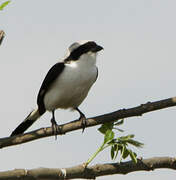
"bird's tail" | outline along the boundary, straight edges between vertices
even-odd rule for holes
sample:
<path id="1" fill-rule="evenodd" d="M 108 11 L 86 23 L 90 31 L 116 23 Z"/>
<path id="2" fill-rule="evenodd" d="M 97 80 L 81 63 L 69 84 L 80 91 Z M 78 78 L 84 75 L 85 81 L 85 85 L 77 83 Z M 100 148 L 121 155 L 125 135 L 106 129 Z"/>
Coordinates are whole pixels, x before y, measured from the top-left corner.
<path id="1" fill-rule="evenodd" d="M 35 110 L 34 110 L 26 117 L 24 121 L 20 124 L 19 125 L 12 133 L 10 136 L 14 136 L 20 134 L 21 134 L 31 126 L 41 115 L 39 114 L 39 110 L 37 109 Z"/>

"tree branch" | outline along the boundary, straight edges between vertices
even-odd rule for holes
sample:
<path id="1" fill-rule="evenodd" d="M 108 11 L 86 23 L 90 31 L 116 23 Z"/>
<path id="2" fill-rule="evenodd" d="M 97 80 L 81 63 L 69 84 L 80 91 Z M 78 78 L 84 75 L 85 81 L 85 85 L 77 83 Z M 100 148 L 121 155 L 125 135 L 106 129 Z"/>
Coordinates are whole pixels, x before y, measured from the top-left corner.
<path id="1" fill-rule="evenodd" d="M 4 31 L 0 30 L 0 46 L 3 40 L 5 35 Z"/>
<path id="2" fill-rule="evenodd" d="M 117 111 L 110 113 L 94 117 L 87 119 L 87 127 L 90 127 L 105 123 L 105 122 L 109 122 L 116 121 L 120 119 L 136 116 L 141 116 L 145 113 L 162 109 L 174 106 L 176 106 L 176 96 L 172 98 L 166 99 L 154 102 L 147 102 L 146 104 L 142 104 L 136 107 L 131 108 L 127 109 L 121 109 Z M 12 137 L 8 137 L 2 138 L 0 140 L 0 148 L 2 148 L 10 146 L 24 143 L 46 137 L 51 136 L 53 136 L 52 128 L 48 127 L 47 128 L 43 128 L 24 134 Z M 58 134 L 64 134 L 73 131 L 77 130 L 82 129 L 81 122 L 77 120 L 58 126 L 59 130 L 60 130 Z"/>
<path id="3" fill-rule="evenodd" d="M 138 159 L 138 162 L 135 164 L 134 162 L 130 161 L 122 163 L 117 163 L 99 164 L 85 168 L 84 164 L 68 168 L 61 168 L 63 169 L 55 168 L 40 168 L 28 170 L 24 169 L 17 169 L 9 171 L 1 172 L 0 173 L 0 180 L 17 180 L 21 179 L 26 180 L 46 180 L 73 179 L 77 178 L 88 179 L 94 179 L 99 176 L 102 176 L 116 174 L 125 174 L 138 171 L 149 171 L 162 168 L 167 168 L 176 170 L 176 158 L 168 157 L 153 157 L 155 158 L 143 159 Z"/>

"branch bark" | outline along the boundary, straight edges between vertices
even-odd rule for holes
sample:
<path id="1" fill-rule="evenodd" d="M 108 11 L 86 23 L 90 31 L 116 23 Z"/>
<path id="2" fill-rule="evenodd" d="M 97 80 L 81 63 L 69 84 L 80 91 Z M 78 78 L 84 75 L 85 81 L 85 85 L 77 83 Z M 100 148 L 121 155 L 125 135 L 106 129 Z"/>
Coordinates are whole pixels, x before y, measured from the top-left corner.
<path id="1" fill-rule="evenodd" d="M 146 104 L 142 104 L 136 107 L 131 108 L 127 109 L 121 109 L 117 111 L 110 113 L 94 117 L 87 119 L 87 127 L 90 127 L 105 123 L 105 122 L 109 122 L 116 121 L 120 119 L 136 116 L 141 116 L 145 113 L 162 109 L 174 106 L 176 106 L 176 96 L 172 98 L 166 99 L 154 102 L 147 102 Z M 53 136 L 52 128 L 50 127 L 46 127 L 48 128 L 42 128 L 25 134 L 17 135 L 19 136 L 10 137 L 0 138 L 0 148 L 8 147 L 9 146 L 16 145 L 24 143 L 46 137 Z M 58 127 L 60 131 L 59 131 L 58 135 L 62 135 L 72 131 L 82 129 L 81 122 L 78 120 L 76 120 L 59 126 Z"/>
<path id="2" fill-rule="evenodd" d="M 0 46 L 3 40 L 5 35 L 4 31 L 0 30 Z"/>
<path id="3" fill-rule="evenodd" d="M 138 171 L 149 171 L 162 168 L 167 168 L 176 170 L 176 158 L 170 157 L 152 157 L 154 158 L 144 159 L 138 159 L 138 161 L 136 164 L 131 161 L 126 162 L 122 163 L 117 163 L 99 164 L 85 168 L 84 164 L 68 168 L 61 168 L 63 169 L 55 168 L 40 168 L 28 170 L 24 169 L 17 169 L 9 171 L 1 172 L 0 173 L 0 180 L 17 180 L 21 179 L 26 180 L 49 180 L 70 179 L 80 178 L 85 179 L 95 179 L 96 177 L 115 174 L 125 174 Z"/>

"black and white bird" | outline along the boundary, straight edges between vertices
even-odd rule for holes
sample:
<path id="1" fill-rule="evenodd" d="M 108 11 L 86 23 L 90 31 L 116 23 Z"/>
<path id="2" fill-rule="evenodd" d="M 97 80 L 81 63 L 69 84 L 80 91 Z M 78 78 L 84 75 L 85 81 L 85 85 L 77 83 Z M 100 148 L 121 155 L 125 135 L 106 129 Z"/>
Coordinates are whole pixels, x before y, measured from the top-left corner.
<path id="1" fill-rule="evenodd" d="M 83 131 L 86 125 L 86 118 L 84 114 L 80 111 L 79 106 L 83 101 L 86 97 L 91 87 L 97 79 L 98 74 L 98 70 L 96 64 L 96 60 L 98 52 L 104 48 L 92 41 L 82 41 L 80 42 L 76 42 L 71 45 L 68 49 L 67 55 L 62 61 L 57 63 L 53 66 L 51 68 L 48 72 L 42 84 L 38 94 L 37 101 L 38 108 L 32 111 L 20 125 L 12 132 L 11 136 L 22 134 L 26 130 L 41 116 L 47 111 L 52 112 L 52 118 L 51 120 L 53 132 L 56 136 L 57 132 L 57 125 L 54 113 L 57 108 L 64 109 L 70 109 L 78 111 L 80 115 L 80 119 L 82 123 Z"/>

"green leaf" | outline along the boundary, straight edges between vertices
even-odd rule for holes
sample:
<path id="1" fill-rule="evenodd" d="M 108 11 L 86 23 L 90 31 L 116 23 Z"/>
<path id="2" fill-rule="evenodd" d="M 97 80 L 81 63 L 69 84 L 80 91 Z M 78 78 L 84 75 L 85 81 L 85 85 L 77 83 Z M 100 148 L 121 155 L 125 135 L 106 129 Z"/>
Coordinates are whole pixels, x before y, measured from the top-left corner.
<path id="1" fill-rule="evenodd" d="M 131 135 L 123 136 L 122 136 L 118 138 L 117 137 L 118 142 L 122 143 L 123 144 L 130 144 L 136 147 L 143 147 L 144 144 L 140 142 L 133 139 L 131 139 L 135 137 L 134 136 L 132 133 Z"/>
<path id="2" fill-rule="evenodd" d="M 114 139 L 112 139 L 112 140 L 107 143 L 107 144 L 111 146 L 115 144 L 116 144 L 116 140 Z"/>
<path id="3" fill-rule="evenodd" d="M 117 137 L 118 142 L 123 143 L 121 144 L 126 144 L 127 145 L 129 139 L 133 138 L 134 136 L 132 133 L 131 135 L 123 136 L 122 136 L 118 138 Z"/>
<path id="4" fill-rule="evenodd" d="M 6 6 L 12 1 L 6 1 L 0 5 L 0 10 L 3 10 L 5 6 Z"/>
<path id="5" fill-rule="evenodd" d="M 123 132 L 125 131 L 119 128 L 112 128 L 115 129 L 121 132 Z"/>
<path id="6" fill-rule="evenodd" d="M 129 150 L 124 146 L 124 151 L 122 156 L 124 160 L 125 159 L 127 158 L 129 154 Z"/>
<path id="7" fill-rule="evenodd" d="M 113 128 L 113 124 L 114 126 L 113 122 L 108 122 L 110 123 L 104 123 L 98 130 L 103 134 L 105 134 L 107 130 L 112 130 Z"/>
<path id="8" fill-rule="evenodd" d="M 125 147 L 126 146 L 122 145 L 121 154 L 120 159 L 120 163 L 121 163 L 125 149 Z"/>
<path id="9" fill-rule="evenodd" d="M 114 157 L 114 153 L 115 151 L 114 146 L 111 146 L 111 158 L 113 161 Z"/>
<path id="10" fill-rule="evenodd" d="M 144 146 L 144 144 L 138 141 L 131 139 L 127 140 L 126 142 L 136 147 L 139 147 L 140 148 Z"/>
<path id="11" fill-rule="evenodd" d="M 118 120 L 114 125 L 118 126 L 123 124 L 124 123 L 124 119 L 120 120 Z"/>
<path id="12" fill-rule="evenodd" d="M 132 152 L 134 151 L 128 150 L 131 158 L 134 163 L 137 163 L 137 158 L 135 157 L 137 157 L 136 153 Z"/>
<path id="13" fill-rule="evenodd" d="M 104 144 L 105 144 L 109 141 L 111 141 L 114 137 L 114 132 L 113 131 L 109 129 L 109 130 L 106 131 L 104 138 Z"/>
<path id="14" fill-rule="evenodd" d="M 114 159 L 116 159 L 118 154 L 119 149 L 120 151 L 118 144 L 115 144 L 114 147 L 115 154 Z"/>
<path id="15" fill-rule="evenodd" d="M 126 136 L 121 136 L 120 139 L 125 141 L 129 139 L 134 138 L 134 134 L 130 134 Z"/>

